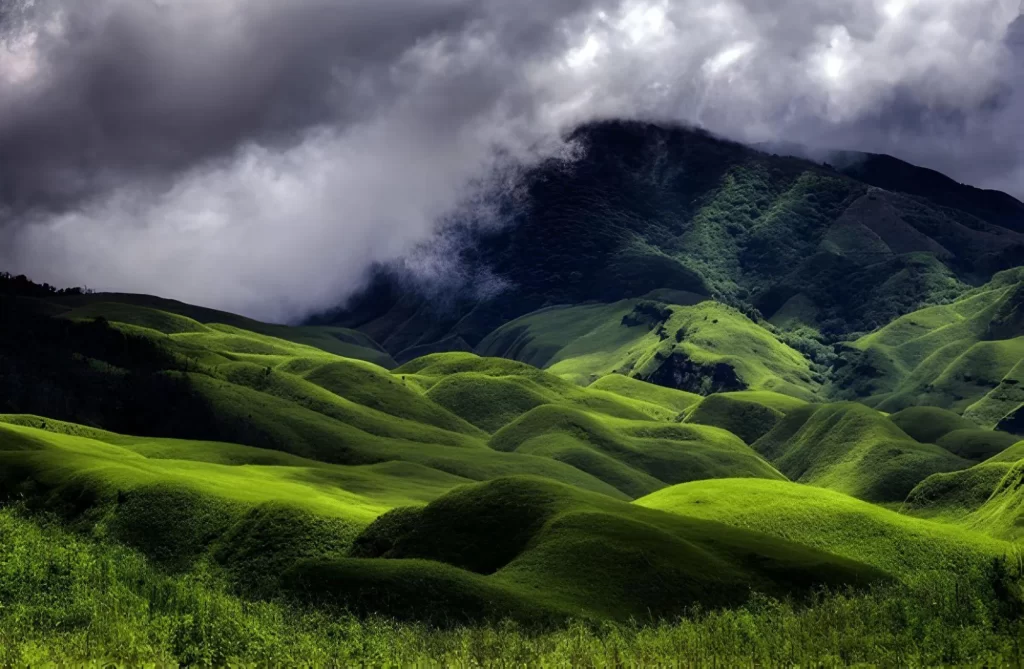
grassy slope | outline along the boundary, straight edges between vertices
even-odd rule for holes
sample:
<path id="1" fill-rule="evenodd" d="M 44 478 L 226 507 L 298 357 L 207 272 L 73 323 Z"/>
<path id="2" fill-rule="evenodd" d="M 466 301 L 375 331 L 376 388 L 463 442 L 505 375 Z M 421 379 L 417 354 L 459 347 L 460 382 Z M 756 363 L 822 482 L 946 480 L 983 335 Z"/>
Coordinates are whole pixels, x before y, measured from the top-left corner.
<path id="1" fill-rule="evenodd" d="M 908 517 L 836 492 L 786 482 L 723 480 L 688 483 L 663 490 L 637 501 L 637 505 L 760 531 L 875 566 L 895 576 L 908 577 L 923 571 L 939 569 L 964 570 L 986 557 L 1000 556 L 1012 548 L 1007 543 L 940 523 Z"/>
<path id="2" fill-rule="evenodd" d="M 589 385 L 589 389 L 610 392 L 630 399 L 643 401 L 660 406 L 678 414 L 689 408 L 701 399 L 699 395 L 652 384 L 620 374 L 610 374 L 599 379 Z"/>
<path id="3" fill-rule="evenodd" d="M 48 420 L 46 430 L 23 425 L 43 422 L 43 418 L 0 416 L 0 441 L 7 485 L 30 486 L 58 496 L 65 490 L 104 499 L 157 485 L 188 490 L 231 506 L 250 507 L 271 501 L 295 506 L 319 515 L 342 518 L 363 525 L 393 507 L 426 502 L 469 480 L 405 462 L 362 466 L 332 465 L 275 452 L 228 444 L 126 437 L 107 433 L 90 433 L 90 437 L 64 434 L 75 430 Z"/>
<path id="4" fill-rule="evenodd" d="M 552 406 L 542 406 L 531 411 L 495 434 L 490 441 L 491 447 L 499 451 L 538 455 L 568 463 L 614 486 L 631 497 L 638 497 L 670 484 L 704 478 L 741 477 L 781 478 L 780 474 L 732 434 L 716 428 L 697 425 L 661 425 L 644 422 L 599 417 L 576 410 Z"/>
<path id="5" fill-rule="evenodd" d="M 771 462 L 791 480 L 831 489 L 874 502 L 902 502 L 917 483 L 934 473 L 966 469 L 970 463 L 935 445 L 919 443 L 911 438 L 883 415 L 865 406 L 852 403 L 811 406 L 791 412 L 769 432 L 754 444 L 754 448 Z"/>
<path id="6" fill-rule="evenodd" d="M 788 413 L 807 405 L 802 401 L 785 395 L 764 391 L 742 391 L 738 392 L 716 394 L 702 400 L 685 412 L 685 422 L 716 426 L 732 432 L 749 444 L 753 443 L 768 432 Z"/>
<path id="7" fill-rule="evenodd" d="M 738 610 L 710 610 L 657 626 L 574 624 L 566 628 L 536 629 L 508 623 L 441 629 L 420 624 L 320 612 L 282 602 L 254 602 L 240 599 L 209 575 L 168 576 L 135 551 L 87 539 L 56 526 L 40 527 L 9 508 L 0 510 L 0 591 L 5 605 L 0 610 L 0 664 L 7 666 L 90 666 L 97 663 L 131 666 L 363 666 L 459 666 L 503 664 L 522 666 L 703 666 L 776 665 L 827 666 L 843 664 L 894 666 L 972 665 L 1009 666 L 1020 663 L 1019 628 L 997 626 L 999 601 L 983 600 L 960 580 L 937 578 L 912 589 L 897 587 L 818 598 L 813 606 L 760 600 Z"/>
<path id="8" fill-rule="evenodd" d="M 987 285 L 952 303 L 920 310 L 902 317 L 853 343 L 855 363 L 850 365 L 851 374 L 839 382 L 839 393 L 850 397 L 861 396 L 882 410 L 895 411 L 914 405 L 934 406 L 954 410 L 992 428 L 998 420 L 992 408 L 971 410 L 1011 374 L 1024 355 L 1024 324 L 1019 309 L 1024 283 L 1024 268 L 1001 272 Z"/>
<path id="9" fill-rule="evenodd" d="M 545 404 L 554 404 L 621 418 L 669 420 L 677 414 L 673 409 L 643 398 L 630 397 L 598 388 L 583 388 L 552 374 L 523 363 L 499 358 L 482 358 L 470 353 L 441 353 L 419 358 L 395 370 L 395 374 L 404 379 L 412 377 L 426 389 L 428 398 L 488 432 L 494 432 L 532 408 Z"/>
<path id="10" fill-rule="evenodd" d="M 1019 540 L 1024 537 L 1024 461 L 1019 461 L 1012 465 L 995 488 L 990 498 L 970 517 L 969 525 L 989 532 L 997 536 L 1012 540 Z"/>
<path id="11" fill-rule="evenodd" d="M 814 584 L 863 583 L 879 577 L 876 570 L 749 530 L 730 529 L 719 523 L 678 517 L 536 479 L 515 478 L 458 489 L 395 526 L 387 527 L 385 517 L 369 528 L 361 539 L 374 547 L 369 555 L 387 558 L 324 559 L 301 562 L 289 574 L 296 588 L 316 588 L 324 597 L 358 610 L 403 616 L 428 610 L 435 619 L 453 615 L 456 620 L 497 614 L 518 616 L 525 608 L 557 615 L 560 611 L 616 619 L 670 615 L 697 601 L 718 604 L 744 599 L 752 588 L 760 592 L 797 591 Z"/>
<path id="12" fill-rule="evenodd" d="M 145 327 L 169 334 L 188 331 L 203 331 L 202 325 L 222 324 L 316 348 L 341 356 L 369 361 L 388 368 L 395 366 L 394 360 L 370 338 L 357 330 L 332 327 L 294 327 L 264 323 L 232 314 L 147 295 L 98 293 L 85 295 L 67 295 L 50 298 L 48 302 L 65 310 L 60 313 L 67 318 L 91 319 L 102 316 L 112 322 L 118 322 Z"/>
<path id="13" fill-rule="evenodd" d="M 548 371 L 583 384 L 617 373 L 691 391 L 754 389 L 774 391 L 810 400 L 817 385 L 808 360 L 738 312 L 719 303 L 705 302 L 691 306 L 664 305 L 658 302 L 629 300 L 609 305 L 588 305 L 545 309 L 520 318 L 498 329 L 481 342 L 480 350 L 489 355 L 499 355 L 526 361 L 543 360 Z M 687 360 L 705 370 L 722 364 L 735 372 L 737 387 L 703 388 L 698 374 L 673 379 L 673 360 Z M 636 312 L 645 305 L 660 305 L 665 318 Z"/>

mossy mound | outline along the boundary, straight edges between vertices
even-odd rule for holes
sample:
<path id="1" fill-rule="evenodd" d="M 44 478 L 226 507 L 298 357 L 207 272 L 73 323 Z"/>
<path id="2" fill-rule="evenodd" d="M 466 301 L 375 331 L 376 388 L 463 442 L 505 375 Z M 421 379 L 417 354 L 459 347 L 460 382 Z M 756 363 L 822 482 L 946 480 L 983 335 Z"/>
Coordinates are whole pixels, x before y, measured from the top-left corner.
<path id="1" fill-rule="evenodd" d="M 630 399 L 637 400 L 660 406 L 677 414 L 686 410 L 701 400 L 701 396 L 696 394 L 657 385 L 620 374 L 610 374 L 596 380 L 587 387 L 593 390 L 599 390 L 616 394 Z"/>
<path id="2" fill-rule="evenodd" d="M 983 530 L 999 537 L 1018 542 L 1024 535 L 1024 461 L 1019 461 L 1012 465 L 998 484 L 989 499 L 970 518 L 969 526 Z"/>
<path id="3" fill-rule="evenodd" d="M 1019 441 L 998 454 L 989 459 L 987 462 L 996 462 L 1015 463 L 1020 460 L 1024 460 L 1024 441 Z"/>
<path id="4" fill-rule="evenodd" d="M 996 456 L 1015 444 L 1019 441 L 1019 437 L 1000 431 L 977 429 L 970 429 L 956 430 L 941 437 L 936 443 L 952 453 L 966 459 L 982 462 Z"/>

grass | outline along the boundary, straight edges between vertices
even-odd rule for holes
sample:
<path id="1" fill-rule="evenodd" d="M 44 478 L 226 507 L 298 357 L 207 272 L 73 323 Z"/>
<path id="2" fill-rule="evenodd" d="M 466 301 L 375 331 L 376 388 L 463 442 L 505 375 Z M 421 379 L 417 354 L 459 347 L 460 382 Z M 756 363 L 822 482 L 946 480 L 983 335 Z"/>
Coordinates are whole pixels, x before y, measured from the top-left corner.
<path id="1" fill-rule="evenodd" d="M 1024 359 L 1009 372 L 993 390 L 965 410 L 964 416 L 979 425 L 988 426 L 998 426 L 1006 416 L 1018 410 L 1024 403 Z"/>
<path id="2" fill-rule="evenodd" d="M 878 408 L 891 412 L 918 404 L 948 409 L 971 417 L 984 427 L 992 428 L 998 421 L 991 407 L 984 409 L 985 397 L 998 388 L 1024 357 L 1024 338 L 1019 336 L 1019 315 L 1015 310 L 1021 294 L 1022 269 L 998 273 L 990 283 L 949 304 L 930 307 L 902 316 L 878 330 L 855 341 L 848 356 L 850 375 L 839 380 L 838 386 L 847 398 L 866 397 Z"/>
<path id="3" fill-rule="evenodd" d="M 1012 468 L 1012 464 L 1000 462 L 986 462 L 962 471 L 931 475 L 912 490 L 903 507 L 904 511 L 915 515 L 954 523 L 967 520 L 987 502 Z"/>
<path id="4" fill-rule="evenodd" d="M 951 411 L 929 406 L 911 407 L 890 415 L 890 420 L 905 433 L 921 443 L 937 443 L 941 438 L 955 431 L 976 428 L 976 424 Z"/>
<path id="5" fill-rule="evenodd" d="M 970 526 L 983 529 L 988 532 L 1007 539 L 1019 541 L 1024 535 L 1024 460 L 1012 465 L 993 491 L 991 497 L 970 517 Z"/>
<path id="6" fill-rule="evenodd" d="M 642 401 L 660 406 L 677 414 L 687 410 L 701 399 L 700 395 L 652 384 L 620 374 L 611 374 L 600 378 L 588 386 L 590 389 L 611 392 L 630 399 Z"/>
<path id="7" fill-rule="evenodd" d="M 745 443 L 752 444 L 771 430 L 787 413 L 803 406 L 804 402 L 784 395 L 763 391 L 746 391 L 744 392 L 722 393 L 705 398 L 688 410 L 685 415 L 685 422 L 716 426 L 724 429 L 740 437 Z"/>
<path id="8" fill-rule="evenodd" d="M 685 618 L 652 626 L 575 624 L 539 629 L 506 621 L 495 625 L 440 627 L 317 611 L 283 602 L 240 600 L 209 570 L 173 577 L 153 568 L 140 553 L 106 543 L 85 540 L 53 524 L 38 525 L 8 508 L 0 511 L 0 588 L 5 606 L 0 609 L 0 663 L 11 666 L 70 665 L 138 665 L 477 666 L 563 666 L 606 667 L 626 665 L 795 665 L 833 667 L 863 664 L 894 666 L 974 665 L 1003 666 L 1020 662 L 1019 634 L 983 583 L 971 588 L 937 576 L 906 586 L 883 586 L 864 592 L 820 595 L 807 606 L 762 597 L 739 609 L 690 612 Z"/>
<path id="9" fill-rule="evenodd" d="M 229 313 L 146 295 L 97 293 L 78 295 L 60 295 L 48 299 L 48 303 L 62 309 L 61 315 L 66 318 L 87 319 L 102 317 L 110 321 L 143 327 L 167 334 L 204 331 L 202 325 L 222 325 L 291 342 L 346 357 L 365 360 L 390 368 L 395 366 L 393 359 L 368 336 L 355 330 L 333 327 L 294 327 L 264 323 Z"/>
<path id="10" fill-rule="evenodd" d="M 791 480 L 838 491 L 872 502 L 901 502 L 916 485 L 932 474 L 965 469 L 972 464 L 938 446 L 916 442 L 882 414 L 865 406 L 853 403 L 813 405 L 792 412 L 786 416 L 769 432 L 754 444 L 754 448 L 771 462 Z"/>
<path id="11" fill-rule="evenodd" d="M 497 451 L 530 454 L 568 463 L 606 482 L 631 497 L 639 497 L 664 486 L 700 478 L 751 477 L 781 478 L 780 474 L 733 434 L 717 428 L 699 425 L 661 425 L 638 421 L 604 418 L 573 409 L 551 406 L 541 406 L 527 413 L 495 434 L 488 444 Z"/>
<path id="12" fill-rule="evenodd" d="M 964 573 L 991 558 L 1014 553 L 1015 547 L 1010 543 L 934 521 L 909 517 L 837 492 L 787 482 L 760 480 L 722 480 L 694 482 L 668 488 L 636 501 L 638 505 L 695 518 L 701 518 L 780 537 L 870 565 L 898 578 L 910 578 L 933 569 Z"/>
<path id="13" fill-rule="evenodd" d="M 1013 445 L 989 459 L 988 462 L 1000 462 L 1013 463 L 1018 461 L 1024 459 L 1024 440 L 1017 442 Z"/>
<path id="14" fill-rule="evenodd" d="M 678 614 L 696 602 L 717 606 L 747 599 L 751 589 L 767 593 L 797 593 L 820 585 L 867 584 L 882 577 L 876 569 L 750 530 L 732 529 L 720 523 L 679 517 L 538 479 L 512 478 L 459 488 L 386 530 L 386 538 L 362 541 L 382 552 L 360 558 L 307 560 L 298 562 L 287 577 L 303 593 L 314 583 L 321 597 L 368 613 L 427 616 L 438 622 L 499 614 L 514 617 L 525 611 L 542 618 L 570 614 L 599 619 L 657 618 Z"/>
<path id="15" fill-rule="evenodd" d="M 489 354 L 505 355 L 522 361 L 541 361 L 548 371 L 580 384 L 591 384 L 614 373 L 700 394 L 742 389 L 769 390 L 809 400 L 819 385 L 807 359 L 737 311 L 716 302 L 705 302 L 689 306 L 668 305 L 652 300 L 631 300 L 608 305 L 587 305 L 546 309 L 522 317 L 500 328 L 481 343 L 481 350 Z M 720 380 L 708 384 L 705 378 L 721 366 Z"/>

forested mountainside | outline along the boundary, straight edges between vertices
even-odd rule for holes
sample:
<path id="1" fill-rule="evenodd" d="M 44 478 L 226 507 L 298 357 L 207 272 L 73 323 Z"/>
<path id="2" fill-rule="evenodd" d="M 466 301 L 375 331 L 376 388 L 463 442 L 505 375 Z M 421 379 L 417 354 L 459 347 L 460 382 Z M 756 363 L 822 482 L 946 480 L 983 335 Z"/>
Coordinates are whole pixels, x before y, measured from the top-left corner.
<path id="1" fill-rule="evenodd" d="M 734 307 L 756 321 L 765 319 L 789 329 L 809 327 L 831 343 L 869 332 L 922 306 L 947 302 L 990 280 L 996 272 L 1024 264 L 1024 205 L 1005 194 L 975 189 L 884 156 L 863 156 L 839 169 L 797 158 L 765 153 L 693 130 L 612 121 L 585 127 L 573 135 L 583 148 L 583 158 L 571 163 L 549 162 L 529 174 L 526 204 L 514 222 L 496 231 L 478 231 L 462 255 L 466 276 L 490 276 L 505 290 L 479 298 L 467 290 L 462 297 L 441 301 L 429 297 L 396 268 L 380 267 L 370 287 L 341 310 L 316 320 L 358 329 L 370 335 L 400 362 L 431 350 L 472 350 L 497 326 L 543 307 L 638 298 L 658 289 L 687 293 L 686 300 L 709 298 Z"/>

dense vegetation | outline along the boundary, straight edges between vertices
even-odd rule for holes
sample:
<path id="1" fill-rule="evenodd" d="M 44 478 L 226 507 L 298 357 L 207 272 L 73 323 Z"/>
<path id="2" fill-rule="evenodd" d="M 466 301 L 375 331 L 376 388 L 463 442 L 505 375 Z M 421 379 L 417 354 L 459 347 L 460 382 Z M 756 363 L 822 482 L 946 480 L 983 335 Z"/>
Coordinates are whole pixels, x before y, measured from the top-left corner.
<path id="1" fill-rule="evenodd" d="M 443 303 L 416 290 L 398 268 L 381 268 L 372 287 L 342 310 L 319 320 L 360 328 L 401 361 L 422 353 L 424 347 L 473 348 L 497 326 L 540 308 L 595 300 L 608 303 L 666 289 L 716 299 L 755 319 L 817 332 L 831 343 L 873 330 L 922 306 L 952 300 L 1000 270 L 1024 265 L 1024 205 L 1003 194 L 979 191 L 891 159 L 863 157 L 841 171 L 799 159 L 767 154 L 687 129 L 610 121 L 583 127 L 573 137 L 584 150 L 584 158 L 569 165 L 553 162 L 538 168 L 528 179 L 526 204 L 514 225 L 476 235 L 463 255 L 465 277 L 493 276 L 488 285 L 506 286 L 505 291 L 480 291 L 476 280 L 465 290 L 445 285 Z"/>
<path id="2" fill-rule="evenodd" d="M 550 164 L 531 177 L 532 207 L 518 225 L 477 240 L 473 254 L 509 286 L 503 293 L 467 298 L 456 291 L 441 307 L 385 275 L 336 320 L 344 325 L 279 326 L 155 297 L 59 289 L 0 274 L 0 664 L 464 664 L 617 666 L 639 664 L 848 666 L 1020 665 L 1024 632 L 1024 316 L 1015 201 L 927 177 L 916 183 L 903 166 L 873 156 L 842 170 L 760 153 L 695 133 L 612 123 L 581 130 L 591 154 L 572 171 Z"/>

